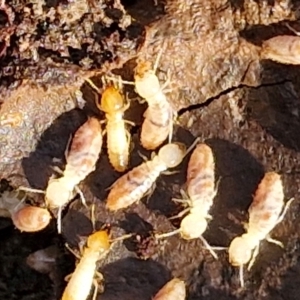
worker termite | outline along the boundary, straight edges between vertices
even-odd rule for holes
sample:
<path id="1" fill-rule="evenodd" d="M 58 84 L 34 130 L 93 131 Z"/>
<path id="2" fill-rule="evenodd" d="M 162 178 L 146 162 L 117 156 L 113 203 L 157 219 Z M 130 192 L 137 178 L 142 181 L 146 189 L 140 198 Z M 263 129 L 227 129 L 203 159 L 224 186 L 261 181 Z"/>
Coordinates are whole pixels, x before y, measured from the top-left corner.
<path id="1" fill-rule="evenodd" d="M 130 103 L 125 103 L 124 98 L 116 87 L 108 85 L 102 94 L 101 100 L 101 104 L 97 101 L 97 107 L 105 113 L 107 122 L 106 128 L 107 134 L 107 144 L 109 161 L 117 172 L 123 172 L 127 169 L 129 157 L 130 135 L 128 131 L 125 126 L 125 123 L 132 123 L 124 120 L 123 117 L 124 112 L 128 109 Z M 99 89 L 94 85 L 90 79 L 87 79 L 87 82 L 100 94 Z"/>
<path id="2" fill-rule="evenodd" d="M 119 178 L 113 185 L 107 199 L 106 207 L 110 210 L 114 211 L 125 208 L 140 200 L 151 188 L 160 174 L 169 168 L 173 168 L 179 165 L 187 154 L 194 146 L 195 142 L 186 152 L 186 148 L 183 144 L 177 143 L 173 143 L 165 145 L 159 150 L 158 154 L 151 159 L 134 168 L 126 174 Z"/>
<path id="3" fill-rule="evenodd" d="M 173 125 L 173 118 L 174 114 L 173 109 L 168 101 L 156 75 L 156 71 L 158 64 L 162 52 L 160 52 L 158 56 L 153 69 L 152 70 L 150 62 L 140 62 L 135 69 L 135 87 L 138 94 L 147 101 L 148 107 L 144 115 L 145 119 L 142 125 L 141 136 L 140 138 L 142 146 L 146 149 L 153 150 L 159 147 L 169 136 L 169 142 L 171 142 Z"/>
<path id="4" fill-rule="evenodd" d="M 144 149 L 153 150 L 157 148 L 169 137 L 169 144 L 171 141 L 173 130 L 173 118 L 176 114 L 169 102 L 164 92 L 164 86 L 167 86 L 168 80 L 162 87 L 156 74 L 155 74 L 164 48 L 163 47 L 159 53 L 152 69 L 149 61 L 140 61 L 135 69 L 134 82 L 122 81 L 123 83 L 135 85 L 136 92 L 148 103 L 148 107 L 144 115 L 145 119 L 142 125 L 140 141 Z"/>
<path id="5" fill-rule="evenodd" d="M 89 236 L 87 242 L 87 246 L 83 249 L 82 256 L 63 293 L 62 300 L 83 300 L 87 299 L 90 293 L 96 270 L 96 262 L 100 259 L 109 251 L 110 247 L 109 235 L 106 230 L 101 230 L 96 232 Z M 95 289 L 93 299 L 96 299 L 97 289 Z"/>
<path id="6" fill-rule="evenodd" d="M 50 178 L 45 192 L 43 191 L 27 188 L 21 188 L 24 190 L 35 192 L 40 192 L 45 193 L 45 200 L 47 205 L 51 208 L 59 208 L 58 219 L 58 232 L 61 233 L 61 210 L 74 196 L 74 190 L 80 194 L 83 203 L 85 204 L 84 196 L 78 187 L 78 184 L 86 178 L 90 173 L 94 171 L 102 146 L 102 130 L 99 122 L 96 118 L 91 117 L 77 130 L 72 140 L 70 150 L 66 155 L 66 165 L 65 169 L 62 173 L 62 177 L 58 178 Z"/>
<path id="7" fill-rule="evenodd" d="M 274 172 L 267 172 L 258 187 L 251 205 L 248 210 L 249 214 L 249 223 L 247 224 L 246 233 L 241 236 L 235 238 L 231 243 L 229 249 L 229 262 L 234 266 L 240 267 L 240 278 L 241 286 L 244 287 L 243 270 L 243 266 L 248 263 L 248 270 L 250 270 L 254 263 L 255 259 L 259 252 L 259 245 L 261 241 L 265 239 L 269 242 L 274 243 L 282 247 L 282 243 L 269 237 L 269 233 L 277 224 L 281 222 L 291 203 L 294 199 L 293 198 L 288 201 L 284 208 L 284 195 L 282 182 L 280 177 L 281 176 Z"/>
<path id="8" fill-rule="evenodd" d="M 39 231 L 45 228 L 50 222 L 51 216 L 47 209 L 39 207 L 32 206 L 24 202 L 26 198 L 26 194 L 21 191 L 10 189 L 1 192 L 0 201 L 0 216 L 11 217 L 12 220 L 15 227 L 21 231 L 28 232 L 34 232 Z"/>
<path id="9" fill-rule="evenodd" d="M 179 216 L 183 215 L 188 211 L 189 213 L 181 220 L 180 228 L 171 232 L 156 235 L 156 238 L 164 238 L 175 234 L 180 233 L 181 237 L 187 240 L 198 238 L 200 238 L 214 257 L 217 258 L 216 254 L 202 236 L 208 226 L 207 219 L 210 219 L 209 210 L 213 204 L 213 200 L 216 196 L 217 190 L 215 187 L 215 166 L 213 153 L 210 147 L 205 144 L 198 144 L 193 152 L 189 161 L 187 172 L 187 195 L 185 195 L 186 200 L 174 200 L 188 204 L 189 208 L 180 213 Z"/>
<path id="10" fill-rule="evenodd" d="M 281 63 L 285 64 L 300 65 L 300 40 L 299 33 L 287 24 L 285 25 L 296 34 L 299 36 L 282 35 L 274 37 L 263 42 L 262 47 L 262 57 L 265 59 L 269 59 Z"/>
<path id="11" fill-rule="evenodd" d="M 174 278 L 163 286 L 155 296 L 152 300 L 183 300 L 186 298 L 186 294 L 185 283 L 179 279 L 178 278 Z"/>

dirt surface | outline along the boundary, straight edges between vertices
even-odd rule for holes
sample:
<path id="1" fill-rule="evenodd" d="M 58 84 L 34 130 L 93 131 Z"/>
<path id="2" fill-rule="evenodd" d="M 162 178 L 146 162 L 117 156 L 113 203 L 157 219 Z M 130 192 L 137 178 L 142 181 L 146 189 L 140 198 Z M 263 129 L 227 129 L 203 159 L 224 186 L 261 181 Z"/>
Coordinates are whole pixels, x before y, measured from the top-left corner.
<path id="1" fill-rule="evenodd" d="M 220 183 L 214 205 L 210 212 L 213 217 L 204 236 L 211 245 L 227 247 L 235 236 L 243 232 L 242 222 L 247 221 L 247 211 L 258 183 L 266 171 L 276 171 L 282 175 L 286 199 L 296 197 L 284 220 L 271 234 L 284 243 L 284 249 L 265 242 L 261 244 L 260 253 L 252 270 L 245 273 L 245 289 L 240 288 L 238 270 L 229 265 L 227 251 L 218 251 L 219 259 L 215 260 L 205 248 L 200 240 L 185 241 L 176 235 L 167 239 L 155 241 L 153 232 L 168 232 L 178 227 L 179 220 L 168 220 L 184 208 L 171 201 L 172 197 L 179 197 L 179 190 L 184 187 L 188 156 L 178 169 L 179 173 L 160 177 L 152 195 L 123 211 L 111 213 L 104 208 L 108 189 L 120 175 L 110 167 L 105 144 L 95 170 L 83 183 L 81 187 L 89 205 L 95 204 L 97 230 L 104 224 L 110 224 L 113 238 L 131 232 L 136 236 L 114 245 L 109 255 L 98 264 L 104 276 L 104 291 L 97 299 L 111 300 L 118 299 L 150 299 L 171 278 L 178 277 L 186 282 L 189 300 L 204 299 L 260 299 L 291 300 L 299 298 L 299 213 L 300 170 L 298 164 L 300 145 L 299 133 L 300 125 L 299 111 L 300 79 L 298 66 L 286 66 L 260 59 L 260 48 L 262 41 L 279 34 L 293 34 L 283 23 L 288 21 L 298 31 L 299 1 L 271 1 L 171 0 L 155 4 L 150 1 L 123 1 L 124 8 L 118 1 L 32 1 L 6 0 L 0 8 L 0 62 L 1 66 L 0 155 L 1 178 L 8 178 L 15 187 L 22 185 L 45 190 L 54 164 L 64 167 L 64 153 L 70 137 L 90 114 L 103 118 L 94 103 L 95 95 L 84 79 L 111 71 L 131 81 L 136 57 L 155 62 L 159 49 L 163 50 L 157 73 L 162 82 L 170 78 L 168 98 L 179 114 L 179 121 L 175 128 L 174 140 L 190 145 L 196 136 L 212 147 L 216 163 L 216 176 Z M 63 235 L 57 235 L 55 219 L 44 231 L 34 234 L 19 233 L 7 218 L 0 219 L 0 299 L 60 299 L 65 284 L 64 277 L 73 271 L 75 258 L 64 246 L 65 241 L 75 250 L 82 238 L 92 232 L 89 210 L 83 207 L 77 197 L 63 212 Z M 132 102 L 125 118 L 136 123 L 132 130 L 131 168 L 143 162 L 139 152 L 150 158 L 150 153 L 141 148 L 139 141 L 140 126 L 145 105 L 139 104 L 131 86 L 124 86 Z M 56 250 L 44 255 L 51 258 L 46 267 L 35 271 L 25 263 L 29 254 L 54 245 Z M 43 195 L 29 194 L 37 204 L 44 205 Z M 92 77 L 96 84 L 101 85 L 100 78 Z"/>

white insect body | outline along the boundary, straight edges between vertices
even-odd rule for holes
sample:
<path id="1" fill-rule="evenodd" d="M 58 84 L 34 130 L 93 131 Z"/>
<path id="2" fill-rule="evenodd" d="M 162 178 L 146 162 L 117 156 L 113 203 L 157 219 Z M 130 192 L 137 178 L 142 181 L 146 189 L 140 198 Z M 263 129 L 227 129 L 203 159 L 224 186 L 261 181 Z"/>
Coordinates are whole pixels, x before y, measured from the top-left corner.
<path id="1" fill-rule="evenodd" d="M 186 153 L 186 149 L 184 145 L 177 143 L 172 143 L 164 146 L 159 150 L 158 154 L 154 156 L 152 160 L 147 161 L 136 167 L 121 177 L 114 183 L 108 196 L 106 206 L 108 209 L 113 211 L 125 208 L 138 201 L 149 191 L 156 180 L 161 173 L 169 168 L 173 168 L 181 163 Z"/>
<path id="2" fill-rule="evenodd" d="M 178 278 L 174 278 L 164 285 L 155 296 L 152 300 L 185 300 L 186 296 L 186 292 L 185 283 L 179 279 Z"/>
<path id="3" fill-rule="evenodd" d="M 64 171 L 62 177 L 58 178 L 51 178 L 48 183 L 45 197 L 47 205 L 53 208 L 62 207 L 72 199 L 74 195 L 74 190 L 80 182 L 86 178 L 90 173 L 94 171 L 102 146 L 102 132 L 100 124 L 96 118 L 92 117 L 87 120 L 76 132 L 72 140 L 71 146 L 66 158 L 67 163 Z"/>
<path id="4" fill-rule="evenodd" d="M 114 86 L 110 86 L 105 89 L 102 95 L 101 101 L 101 105 L 98 104 L 98 107 L 106 113 L 107 124 L 106 128 L 107 132 L 107 143 L 108 153 L 109 159 L 113 167 L 119 172 L 123 172 L 127 169 L 129 157 L 130 135 L 125 126 L 125 120 L 123 119 L 123 115 L 125 111 L 130 105 L 126 105 L 124 99 L 118 90 Z"/>
<path id="5" fill-rule="evenodd" d="M 190 208 L 189 214 L 182 219 L 180 227 L 180 232 L 183 238 L 188 239 L 200 238 L 207 228 L 207 220 L 209 217 L 209 211 L 213 203 L 214 198 L 216 194 L 215 183 L 215 166 L 213 154 L 211 148 L 205 144 L 199 144 L 193 152 L 188 165 L 187 176 L 187 193 L 189 198 L 188 201 Z"/>
<path id="6" fill-rule="evenodd" d="M 144 115 L 145 119 L 142 126 L 141 135 L 141 143 L 144 148 L 150 150 L 156 149 L 158 147 L 169 137 L 169 142 L 171 142 L 173 122 L 173 117 L 174 113 L 172 108 L 166 97 L 160 84 L 158 78 L 155 74 L 156 66 L 151 70 L 151 62 L 140 62 L 136 68 L 135 73 L 135 87 L 138 94 L 148 102 L 148 108 Z M 160 55 L 158 57 L 159 60 Z M 156 63 L 157 65 L 158 59 Z"/>
<path id="7" fill-rule="evenodd" d="M 202 236 L 207 227 L 207 219 L 210 218 L 209 211 L 213 203 L 217 191 L 215 187 L 215 166 L 213 153 L 210 147 L 205 144 L 198 144 L 192 154 L 188 165 L 187 176 L 187 200 L 178 200 L 176 201 L 188 203 L 189 208 L 178 215 L 180 216 L 188 210 L 188 214 L 182 219 L 179 229 L 168 233 L 157 235 L 157 238 L 161 238 L 170 236 L 179 233 L 183 238 L 188 240 L 197 238 L 201 239 L 214 257 L 217 258 L 217 256 L 210 246 Z"/>
<path id="8" fill-rule="evenodd" d="M 109 237 L 106 231 L 102 230 L 96 232 L 89 236 L 87 242 L 87 246 L 84 248 L 82 256 L 63 293 L 62 300 L 86 300 L 90 293 L 97 266 L 96 265 L 97 261 L 109 251 L 110 247 Z"/>
<path id="9" fill-rule="evenodd" d="M 284 195 L 282 182 L 279 174 L 272 172 L 267 172 L 258 187 L 251 205 L 248 210 L 249 214 L 249 222 L 247 225 L 247 232 L 241 236 L 235 238 L 231 243 L 229 249 L 229 262 L 234 266 L 240 266 L 240 275 L 241 285 L 244 286 L 243 277 L 243 265 L 248 264 L 248 271 L 251 268 L 259 251 L 259 245 L 261 241 L 265 239 L 282 247 L 282 243 L 270 238 L 269 235 L 270 231 L 282 220 L 292 200 L 288 201 L 283 211 L 284 203 Z"/>
<path id="10" fill-rule="evenodd" d="M 267 40 L 262 44 L 262 51 L 261 56 L 265 59 L 269 59 L 281 63 L 285 64 L 300 65 L 300 37 L 298 36 L 280 35 Z"/>
<path id="11" fill-rule="evenodd" d="M 45 228 L 50 222 L 51 216 L 48 210 L 44 208 L 32 206 L 23 202 L 26 198 L 26 194 L 21 191 L 10 189 L 9 190 L 5 190 L 0 193 L 0 216 L 5 217 L 10 217 L 17 229 L 21 231 L 28 232 L 34 232 L 39 231 Z"/>

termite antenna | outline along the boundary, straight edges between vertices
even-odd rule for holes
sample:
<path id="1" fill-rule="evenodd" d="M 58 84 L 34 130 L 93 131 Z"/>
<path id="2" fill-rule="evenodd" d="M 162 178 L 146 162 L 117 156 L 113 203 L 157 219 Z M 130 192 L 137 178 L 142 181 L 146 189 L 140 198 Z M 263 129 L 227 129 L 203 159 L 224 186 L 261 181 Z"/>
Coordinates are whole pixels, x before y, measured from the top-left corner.
<path id="1" fill-rule="evenodd" d="M 128 234 L 115 238 L 110 240 L 111 244 L 115 243 L 119 241 L 123 241 L 124 240 L 130 238 L 135 234 L 131 233 L 129 234 Z"/>
<path id="2" fill-rule="evenodd" d="M 216 260 L 218 260 L 218 256 L 217 255 L 213 250 L 213 249 L 206 240 L 203 236 L 198 237 L 200 238 L 206 248 Z"/>
<path id="3" fill-rule="evenodd" d="M 192 144 L 186 151 L 183 157 L 184 158 L 190 153 L 200 140 L 200 137 L 197 137 Z"/>
<path id="4" fill-rule="evenodd" d="M 178 229 L 167 233 L 159 234 L 155 234 L 155 238 L 158 239 L 160 239 L 172 236 L 177 234 L 180 233 L 180 229 Z"/>
<path id="5" fill-rule="evenodd" d="M 89 79 L 85 79 L 86 82 L 98 93 L 100 93 L 100 89 L 94 84 L 92 80 L 88 78 Z"/>
<path id="6" fill-rule="evenodd" d="M 37 189 L 30 188 L 22 186 L 21 186 L 17 188 L 17 190 L 22 191 L 28 192 L 35 193 L 45 194 L 45 191 Z"/>

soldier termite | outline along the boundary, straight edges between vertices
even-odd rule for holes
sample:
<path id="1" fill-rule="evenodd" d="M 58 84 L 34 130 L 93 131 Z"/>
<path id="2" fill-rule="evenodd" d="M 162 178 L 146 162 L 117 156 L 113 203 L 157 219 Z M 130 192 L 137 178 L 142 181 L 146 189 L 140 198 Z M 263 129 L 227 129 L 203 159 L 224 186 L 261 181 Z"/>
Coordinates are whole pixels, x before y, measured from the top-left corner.
<path id="1" fill-rule="evenodd" d="M 126 130 L 125 123 L 132 123 L 124 120 L 123 117 L 124 112 L 128 109 L 130 103 L 125 103 L 124 98 L 116 87 L 110 85 L 105 88 L 101 98 L 101 104 L 97 101 L 96 103 L 98 108 L 104 112 L 106 116 L 107 124 L 106 128 L 107 134 L 107 143 L 109 161 L 117 172 L 123 172 L 127 169 L 129 157 L 130 133 Z M 93 84 L 91 80 L 87 79 L 87 82 L 100 94 L 99 89 Z"/>
<path id="2" fill-rule="evenodd" d="M 83 195 L 77 185 L 86 178 L 90 173 L 94 171 L 102 146 L 102 130 L 99 122 L 96 118 L 91 117 L 77 130 L 72 140 L 70 149 L 66 156 L 66 165 L 65 169 L 62 173 L 62 177 L 58 178 L 50 178 L 45 192 L 28 188 L 21 188 L 28 191 L 45 193 L 45 200 L 47 205 L 51 208 L 59 208 L 58 219 L 58 232 L 61 233 L 61 210 L 74 196 L 74 190 L 80 194 L 83 203 L 85 204 L 85 200 Z"/>
<path id="3" fill-rule="evenodd" d="M 300 65 L 300 36 L 280 35 L 267 40 L 263 42 L 262 47 L 262 52 L 261 54 L 263 59 L 269 59 L 281 63 L 285 64 Z M 287 24 L 285 25 L 296 34 L 299 35 L 299 33 L 297 32 Z"/>
<path id="4" fill-rule="evenodd" d="M 151 188 L 160 174 L 169 168 L 173 168 L 179 165 L 187 154 L 194 146 L 198 140 L 196 140 L 186 152 L 186 148 L 183 144 L 177 143 L 173 143 L 165 145 L 159 150 L 158 154 L 151 159 L 134 168 L 126 174 L 119 178 L 113 185 L 107 199 L 106 207 L 110 210 L 114 211 L 125 208 L 140 200 Z"/>
<path id="5" fill-rule="evenodd" d="M 178 278 L 174 278 L 162 287 L 152 300 L 185 300 L 186 296 L 186 294 L 185 283 L 179 279 Z"/>
<path id="6" fill-rule="evenodd" d="M 0 201 L 0 216 L 11 217 L 13 223 L 20 231 L 29 232 L 34 232 L 39 231 L 45 228 L 50 222 L 51 216 L 47 209 L 39 207 L 32 206 L 24 202 L 26 198 L 26 195 L 23 191 L 13 190 L 10 186 L 9 189 L 1 192 Z M 1 184 L 4 182 L 1 180 Z"/>
<path id="7" fill-rule="evenodd" d="M 88 298 L 93 283 L 94 277 L 96 270 L 96 262 L 108 252 L 110 248 L 109 236 L 106 230 L 101 230 L 94 233 L 89 236 L 87 242 L 87 246 L 83 249 L 82 256 L 63 293 L 62 300 L 84 300 Z M 95 289 L 93 299 L 96 299 L 97 289 Z"/>
<path id="8" fill-rule="evenodd" d="M 183 215 L 188 211 L 189 213 L 181 220 L 180 228 L 171 232 L 156 235 L 156 238 L 164 238 L 179 233 L 183 238 L 188 240 L 197 238 L 201 239 L 207 248 L 215 258 L 218 258 L 216 254 L 202 236 L 207 227 L 207 219 L 210 219 L 209 211 L 213 203 L 217 190 L 215 187 L 215 166 L 213 153 L 210 147 L 205 144 L 198 144 L 192 154 L 188 165 L 187 174 L 187 195 L 185 195 L 186 200 L 174 200 L 177 201 L 189 204 L 189 208 L 180 213 L 179 216 Z"/>
<path id="9" fill-rule="evenodd" d="M 248 270 L 250 270 L 254 263 L 255 259 L 259 252 L 259 245 L 261 241 L 265 239 L 269 242 L 274 243 L 282 247 L 283 247 L 282 243 L 269 237 L 269 233 L 277 224 L 281 222 L 291 203 L 294 199 L 293 198 L 288 201 L 284 208 L 284 195 L 282 182 L 279 174 L 272 172 L 267 172 L 258 187 L 251 205 L 248 210 L 249 214 L 249 223 L 247 224 L 246 233 L 241 236 L 235 238 L 231 243 L 229 249 L 229 262 L 234 266 L 240 267 L 240 278 L 241 286 L 244 287 L 243 270 L 243 266 L 248 263 Z"/>

